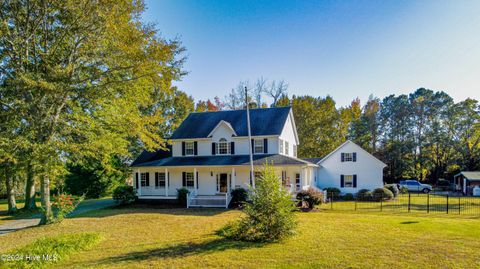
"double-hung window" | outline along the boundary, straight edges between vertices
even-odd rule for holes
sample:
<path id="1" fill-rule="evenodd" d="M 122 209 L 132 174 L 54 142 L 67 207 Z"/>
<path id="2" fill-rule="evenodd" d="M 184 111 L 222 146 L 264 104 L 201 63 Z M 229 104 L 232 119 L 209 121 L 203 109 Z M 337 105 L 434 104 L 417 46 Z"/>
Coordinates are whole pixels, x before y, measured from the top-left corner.
<path id="1" fill-rule="evenodd" d="M 351 175 L 344 175 L 344 187 L 353 187 L 353 177 L 355 176 Z"/>
<path id="2" fill-rule="evenodd" d="M 147 173 L 142 173 L 140 174 L 141 178 L 141 185 L 142 187 L 147 186 L 147 179 L 148 181 L 147 177 Z"/>
<path id="3" fill-rule="evenodd" d="M 155 184 L 156 187 L 165 187 L 166 183 L 166 178 L 165 173 L 156 173 Z"/>
<path id="4" fill-rule="evenodd" d="M 255 154 L 259 154 L 264 153 L 264 143 L 263 139 L 255 139 L 254 142 L 254 152 Z"/>
<path id="5" fill-rule="evenodd" d="M 230 144 L 225 138 L 221 138 L 219 141 L 217 149 L 217 154 L 220 155 L 224 155 L 231 154 Z"/>
<path id="6" fill-rule="evenodd" d="M 190 142 L 185 142 L 185 155 L 190 156 L 194 155 L 194 142 L 192 141 L 188 141 Z"/>
<path id="7" fill-rule="evenodd" d="M 283 154 L 284 150 L 284 141 L 280 139 L 279 142 L 280 148 L 279 149 L 279 153 L 282 154 Z"/>
<path id="8" fill-rule="evenodd" d="M 344 153 L 344 161 L 347 162 L 352 162 L 353 160 L 353 153 Z"/>
<path id="9" fill-rule="evenodd" d="M 186 186 L 189 187 L 194 187 L 194 173 L 192 172 L 187 172 L 186 175 Z"/>
<path id="10" fill-rule="evenodd" d="M 296 157 L 297 157 L 297 145 L 293 145 L 293 156 Z"/>
<path id="11" fill-rule="evenodd" d="M 285 141 L 285 155 L 289 155 L 289 145 L 288 141 Z"/>

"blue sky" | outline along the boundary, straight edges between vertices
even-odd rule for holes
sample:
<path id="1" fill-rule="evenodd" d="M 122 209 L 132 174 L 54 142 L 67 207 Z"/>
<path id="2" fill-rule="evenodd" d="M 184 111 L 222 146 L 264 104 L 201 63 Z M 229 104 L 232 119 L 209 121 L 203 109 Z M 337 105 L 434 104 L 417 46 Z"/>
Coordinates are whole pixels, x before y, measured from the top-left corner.
<path id="1" fill-rule="evenodd" d="M 177 85 L 196 99 L 211 99 L 215 96 L 223 97 L 242 80 L 253 81 L 262 76 L 269 80 L 286 80 L 289 84 L 289 94 L 321 96 L 331 95 L 340 107 L 348 104 L 358 96 L 364 103 L 370 94 L 382 98 L 390 94 L 409 93 L 420 87 L 446 91 L 457 101 L 471 97 L 480 100 L 480 1 L 444 1 L 440 0 L 404 1 L 299 1 L 274 0 L 268 1 L 232 0 L 146 0 L 147 9 L 143 17 L 144 22 L 155 23 L 162 36 L 168 39 L 178 37 L 187 49 L 185 70 L 189 72 Z"/>

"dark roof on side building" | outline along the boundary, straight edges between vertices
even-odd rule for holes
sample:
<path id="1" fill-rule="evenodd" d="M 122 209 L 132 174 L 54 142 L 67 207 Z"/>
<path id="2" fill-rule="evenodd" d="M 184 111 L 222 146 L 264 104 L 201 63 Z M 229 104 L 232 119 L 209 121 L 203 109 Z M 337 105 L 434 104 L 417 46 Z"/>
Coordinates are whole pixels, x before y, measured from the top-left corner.
<path id="1" fill-rule="evenodd" d="M 150 152 L 145 150 L 132 162 L 131 166 L 134 166 L 143 163 L 145 163 L 165 158 L 173 156 L 172 155 L 172 146 L 168 145 L 166 150 L 158 150 L 154 152 Z"/>
<path id="2" fill-rule="evenodd" d="M 141 167 L 164 166 L 212 166 L 235 165 L 240 166 L 249 165 L 249 155 L 241 155 L 221 156 L 215 155 L 217 156 L 207 156 L 175 157 L 169 157 L 148 162 L 142 163 L 132 164 L 133 167 Z M 266 163 L 273 165 L 307 165 L 312 163 L 296 158 L 277 154 L 253 155 L 254 165 L 262 165 Z"/>
<path id="3" fill-rule="evenodd" d="M 170 139 L 183 139 L 206 138 L 209 134 L 217 125 L 221 120 L 228 122 L 239 136 L 247 136 L 246 110 L 231 110 L 227 111 L 191 113 L 182 123 L 175 131 Z M 277 108 L 251 109 L 250 112 L 251 132 L 252 136 L 280 135 L 282 131 L 290 111 L 291 107 L 279 107 Z"/>
<path id="4" fill-rule="evenodd" d="M 316 157 L 314 158 L 302 158 L 302 160 L 304 160 L 314 164 L 317 164 L 321 159 L 322 161 L 323 157 Z"/>

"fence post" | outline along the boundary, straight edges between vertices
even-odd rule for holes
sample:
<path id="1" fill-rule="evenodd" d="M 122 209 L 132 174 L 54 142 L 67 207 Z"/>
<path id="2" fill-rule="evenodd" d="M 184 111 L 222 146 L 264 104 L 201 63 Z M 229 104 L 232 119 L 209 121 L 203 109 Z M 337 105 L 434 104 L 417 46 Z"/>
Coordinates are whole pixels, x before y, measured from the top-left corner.
<path id="1" fill-rule="evenodd" d="M 458 213 L 461 214 L 461 199 L 459 195 L 458 198 Z"/>
<path id="2" fill-rule="evenodd" d="M 411 195 L 412 194 L 408 193 L 408 212 L 410 212 L 411 208 Z"/>
<path id="3" fill-rule="evenodd" d="M 427 213 L 429 213 L 429 207 L 430 203 L 429 202 L 430 198 L 429 200 L 429 194 L 427 194 Z"/>
<path id="4" fill-rule="evenodd" d="M 446 205 L 446 214 L 450 213 L 449 212 L 449 196 L 447 193 L 446 200 L 447 198 Z"/>
<path id="5" fill-rule="evenodd" d="M 380 212 L 384 211 L 383 210 L 383 192 L 381 193 L 380 206 Z"/>

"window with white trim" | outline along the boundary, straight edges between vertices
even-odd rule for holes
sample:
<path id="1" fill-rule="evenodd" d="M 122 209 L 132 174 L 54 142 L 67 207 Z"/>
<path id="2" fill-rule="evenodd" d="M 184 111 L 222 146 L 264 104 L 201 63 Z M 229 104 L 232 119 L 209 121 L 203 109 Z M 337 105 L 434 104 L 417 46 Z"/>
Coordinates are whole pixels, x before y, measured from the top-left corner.
<path id="1" fill-rule="evenodd" d="M 189 187 L 194 187 L 194 173 L 192 172 L 186 172 L 185 177 L 186 175 L 186 186 Z"/>
<path id="2" fill-rule="evenodd" d="M 219 141 L 219 143 L 217 145 L 217 154 L 220 155 L 224 155 L 231 154 L 230 144 L 225 138 L 221 138 Z"/>
<path id="3" fill-rule="evenodd" d="M 280 147 L 279 148 L 279 153 L 282 154 L 283 154 L 284 150 L 284 141 L 280 139 L 279 142 Z"/>
<path id="4" fill-rule="evenodd" d="M 297 145 L 293 145 L 293 156 L 296 157 L 297 157 Z"/>
<path id="5" fill-rule="evenodd" d="M 344 153 L 344 162 L 353 162 L 353 153 Z"/>
<path id="6" fill-rule="evenodd" d="M 190 142 L 185 142 L 185 155 L 189 156 L 194 155 L 194 142 L 192 141 L 188 141 Z"/>
<path id="7" fill-rule="evenodd" d="M 262 172 L 258 171 L 254 171 L 254 176 L 256 181 L 257 180 L 261 179 L 262 175 Z"/>
<path id="8" fill-rule="evenodd" d="M 166 178 L 165 173 L 157 173 L 156 176 L 157 174 L 156 182 L 155 186 L 158 187 L 165 187 L 166 183 Z"/>
<path id="9" fill-rule="evenodd" d="M 285 155 L 289 155 L 289 145 L 288 141 L 285 141 Z"/>
<path id="10" fill-rule="evenodd" d="M 141 173 L 140 175 L 141 181 L 141 185 L 142 187 L 147 186 L 147 173 Z"/>
<path id="11" fill-rule="evenodd" d="M 344 187 L 353 187 L 353 180 L 354 176 L 352 175 L 344 175 Z"/>
<path id="12" fill-rule="evenodd" d="M 254 154 L 259 154 L 264 153 L 264 143 L 263 139 L 255 139 L 254 142 Z"/>

